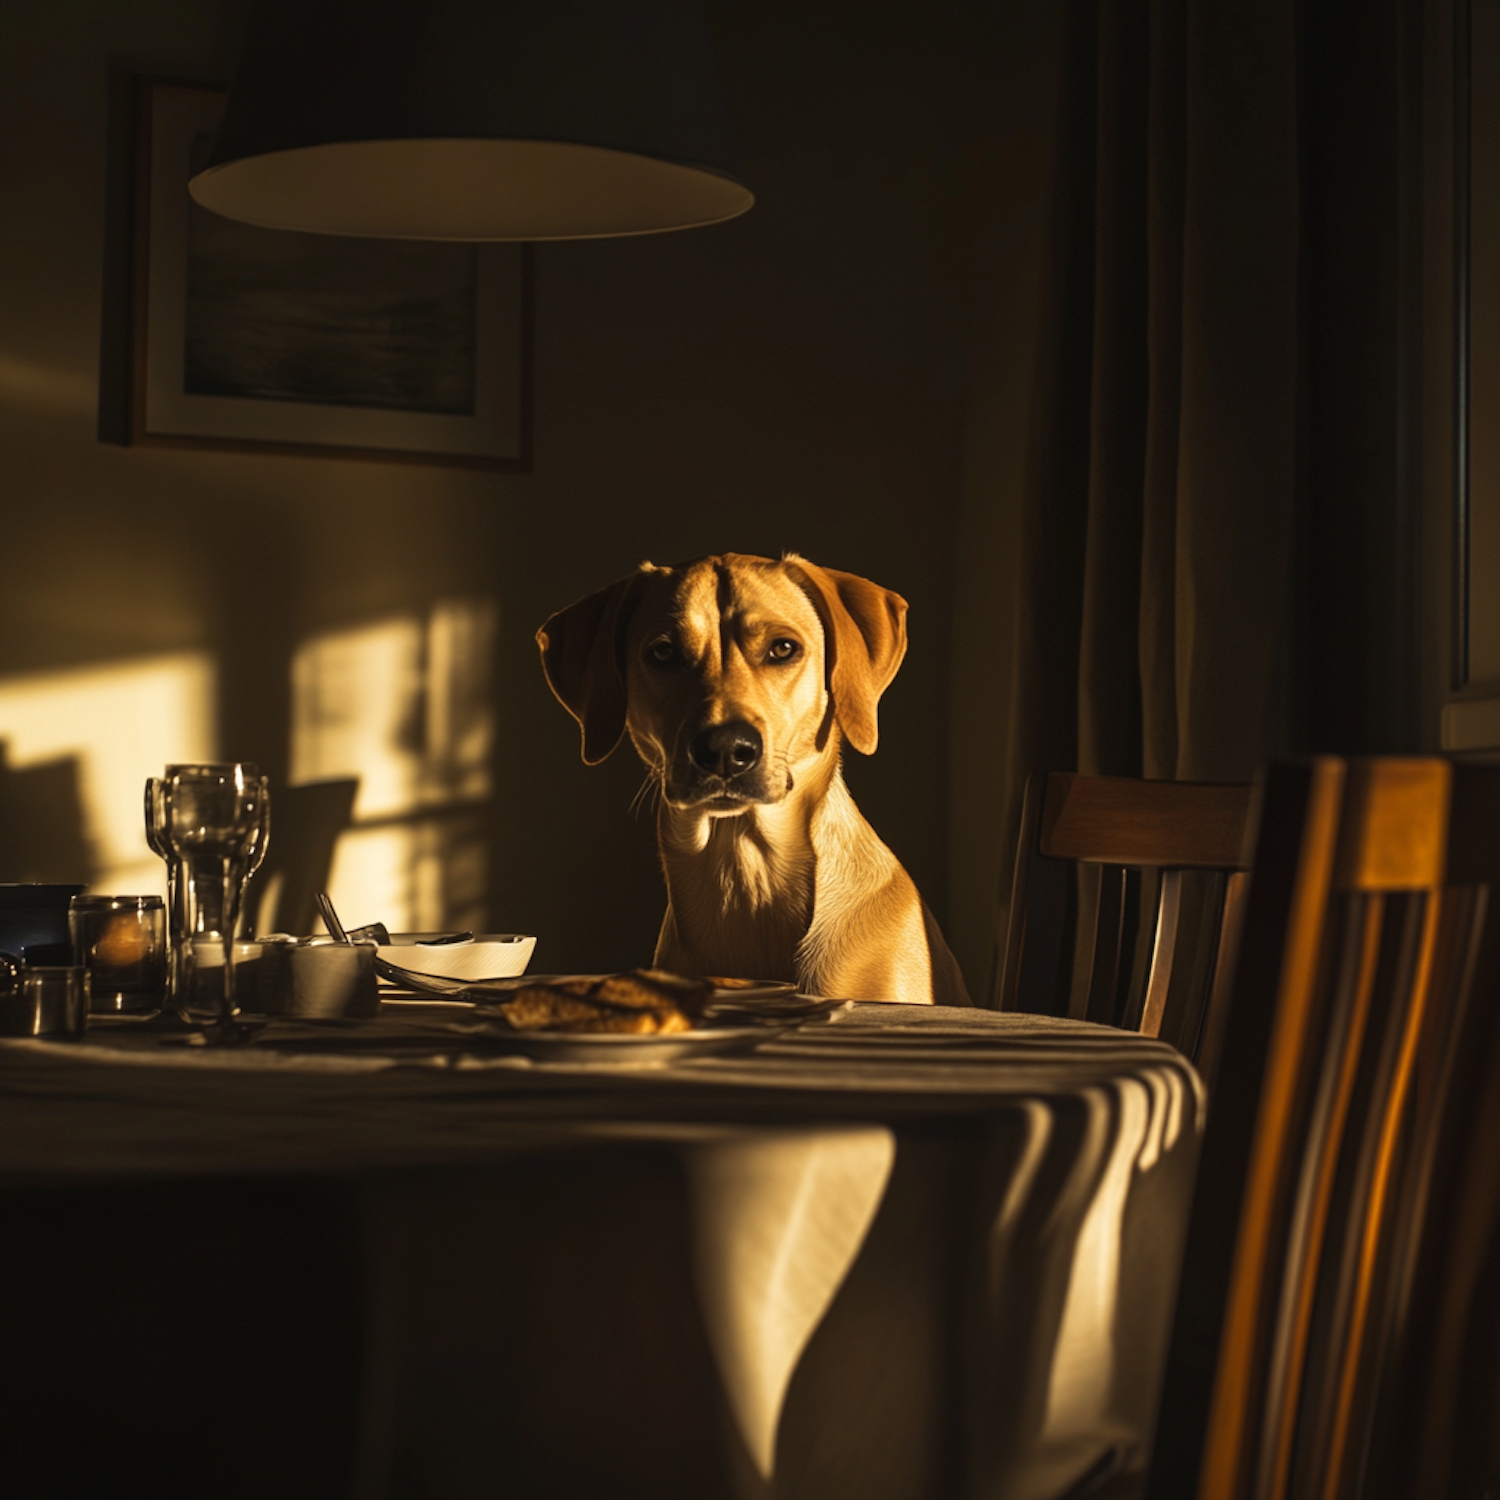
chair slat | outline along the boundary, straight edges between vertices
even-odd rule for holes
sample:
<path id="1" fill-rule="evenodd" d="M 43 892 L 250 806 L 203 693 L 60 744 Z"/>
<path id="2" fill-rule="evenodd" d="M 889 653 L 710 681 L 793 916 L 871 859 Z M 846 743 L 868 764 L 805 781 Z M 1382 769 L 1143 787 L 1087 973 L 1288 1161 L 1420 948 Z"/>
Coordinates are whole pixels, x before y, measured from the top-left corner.
<path id="1" fill-rule="evenodd" d="M 1155 1037 L 1160 1035 L 1170 986 L 1177 943 L 1181 901 L 1182 871 L 1173 869 L 1162 873 L 1148 983 L 1139 1028 L 1143 1035 Z"/>
<path id="2" fill-rule="evenodd" d="M 1340 1338 L 1324 1349 L 1325 1389 L 1307 1440 L 1311 1452 L 1305 1492 L 1325 1500 L 1340 1500 L 1350 1468 L 1350 1449 L 1360 1434 L 1359 1404 L 1371 1400 L 1370 1381 L 1377 1372 L 1365 1366 L 1364 1357 L 1371 1335 L 1371 1310 L 1377 1302 L 1391 1236 L 1390 1210 L 1397 1193 L 1397 1150 L 1436 962 L 1441 892 L 1434 891 L 1413 908 L 1384 1036 L 1372 1070 L 1363 1140 L 1353 1141 L 1355 1179 L 1344 1232 L 1344 1251 L 1330 1295 L 1338 1299 Z"/>
<path id="3" fill-rule="evenodd" d="M 1417 1243 L 1406 1251 L 1412 1263 L 1402 1311 L 1392 1326 L 1393 1342 L 1366 1469 L 1371 1500 L 1408 1500 L 1412 1496 L 1480 1495 L 1500 1470 L 1493 1414 L 1500 1409 L 1500 1005 L 1500 937 L 1493 922 L 1481 928 L 1485 901 L 1493 908 L 1500 885 L 1500 762 L 1486 757 L 1456 764 L 1448 859 L 1450 882 L 1477 884 L 1481 915 L 1471 920 L 1465 996 L 1457 1003 L 1436 1007 L 1428 1033 L 1437 1055 L 1429 1059 L 1417 1097 L 1412 1153 L 1412 1191 L 1420 1190 L 1421 1216 L 1400 1219 Z"/>
<path id="4" fill-rule="evenodd" d="M 1465 1272 L 1476 1260 L 1462 1253 L 1463 1234 L 1449 1238 L 1447 1223 L 1457 1203 L 1466 1214 L 1482 1197 L 1450 1158 L 1460 1155 L 1451 1136 L 1473 1122 L 1476 1071 L 1471 1055 L 1475 1013 L 1472 1001 L 1489 898 L 1487 885 L 1446 890 L 1441 916 L 1448 930 L 1439 941 L 1439 959 L 1452 967 L 1435 981 L 1433 1002 L 1428 1008 L 1413 1095 L 1409 1166 L 1395 1212 L 1390 1274 L 1367 1361 L 1389 1375 L 1366 1414 L 1362 1460 L 1353 1480 L 1356 1494 L 1447 1494 L 1447 1461 L 1433 1462 L 1444 1445 L 1432 1440 L 1454 1404 L 1463 1363 L 1451 1334 L 1469 1321 L 1457 1313 L 1474 1287 Z M 1496 1175 L 1492 1161 L 1480 1173 L 1486 1187 Z M 1500 1129 L 1490 1127 L 1489 1139 L 1500 1140 Z"/>
<path id="5" fill-rule="evenodd" d="M 1237 871 L 1228 875 L 1225 884 L 1213 973 L 1202 1023 L 1201 1038 L 1190 1053 L 1199 1069 L 1206 1085 L 1211 1089 L 1217 1076 L 1227 1022 L 1231 985 L 1239 952 L 1248 900 L 1250 877 L 1249 872 Z"/>
<path id="6" fill-rule="evenodd" d="M 1340 970 L 1334 986 L 1333 1004 L 1309 1121 L 1309 1148 L 1302 1162 L 1271 1360 L 1260 1460 L 1269 1493 L 1281 1493 L 1289 1475 L 1321 1254 L 1331 1209 L 1338 1164 L 1374 994 L 1385 908 L 1382 897 L 1351 900 L 1345 908 Z"/>
<path id="7" fill-rule="evenodd" d="M 1211 1243 L 1187 1248 L 1223 1265 L 1227 1273 L 1222 1288 L 1211 1288 L 1222 1308 L 1219 1339 L 1198 1482 L 1178 1493 L 1228 1498 L 1239 1494 L 1256 1446 L 1253 1418 L 1258 1411 L 1265 1307 L 1279 1282 L 1288 1170 L 1304 1145 L 1301 1084 L 1314 1040 L 1322 937 L 1333 877 L 1344 776 L 1343 763 L 1326 758 L 1286 771 L 1283 795 L 1264 812 L 1248 926 L 1263 926 L 1283 940 L 1267 947 L 1247 943 L 1235 996 L 1229 1016 L 1228 1044 L 1243 1066 L 1224 1070 L 1214 1107 L 1221 1127 L 1206 1140 L 1199 1198 L 1213 1181 L 1233 1195 L 1229 1203 L 1211 1203 L 1203 1225 Z"/>

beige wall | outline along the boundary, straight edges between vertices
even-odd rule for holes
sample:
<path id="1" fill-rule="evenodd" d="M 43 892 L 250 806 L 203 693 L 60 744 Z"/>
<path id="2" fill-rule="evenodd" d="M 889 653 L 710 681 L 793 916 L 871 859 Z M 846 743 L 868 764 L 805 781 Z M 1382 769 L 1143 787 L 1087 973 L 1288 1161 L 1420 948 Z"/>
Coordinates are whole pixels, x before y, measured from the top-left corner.
<path id="1" fill-rule="evenodd" d="M 1015 162 L 997 146 L 1005 102 L 993 83 L 997 42 L 971 6 L 708 6 L 758 206 L 735 224 L 675 236 L 540 248 L 537 258 L 535 470 L 520 477 L 418 467 L 108 446 L 96 438 L 107 220 L 110 68 L 209 81 L 226 78 L 243 7 L 227 0 L 68 0 L 5 7 L 0 17 L 0 476 L 5 565 L 0 584 L 0 678 L 188 649 L 208 652 L 221 671 L 221 752 L 284 764 L 288 655 L 309 633 L 458 595 L 492 598 L 500 621 L 490 919 L 504 929 L 538 932 L 541 969 L 621 965 L 649 957 L 661 904 L 649 818 L 629 811 L 641 774 L 624 752 L 598 770 L 581 766 L 574 725 L 549 698 L 531 639 L 546 614 L 646 559 L 673 560 L 711 550 L 794 550 L 901 590 L 911 602 L 912 651 L 884 706 L 880 753 L 848 768 L 856 796 L 938 910 L 961 912 L 963 956 L 972 969 L 989 875 L 975 821 L 959 795 L 950 859 L 950 654 L 954 618 L 968 631 L 995 583 L 979 554 L 1004 538 L 982 515 L 988 489 L 1009 484 L 1014 413 L 965 448 L 972 272 L 998 233 L 979 209 Z M 983 306 L 983 337 L 998 348 L 975 377 L 980 413 L 1014 399 L 1028 331 L 1023 294 Z M 971 719 L 994 674 L 973 652 L 960 655 L 960 735 L 993 733 L 993 703 Z M 1035 255 L 1000 225 L 998 243 L 1027 276 Z M 980 766 L 972 746 L 957 758 L 959 792 Z"/>
<path id="2" fill-rule="evenodd" d="M 1037 365 L 1049 221 L 1053 134 L 1063 7 L 1033 0 L 1006 8 L 996 60 L 1002 82 L 979 196 L 987 212 L 977 248 L 957 534 L 951 716 L 950 869 L 947 932 L 978 1000 L 993 961 L 997 891 L 1014 861 L 1002 792 L 1008 750 L 1007 719 L 1013 662 L 1017 567 L 1033 376 Z"/>

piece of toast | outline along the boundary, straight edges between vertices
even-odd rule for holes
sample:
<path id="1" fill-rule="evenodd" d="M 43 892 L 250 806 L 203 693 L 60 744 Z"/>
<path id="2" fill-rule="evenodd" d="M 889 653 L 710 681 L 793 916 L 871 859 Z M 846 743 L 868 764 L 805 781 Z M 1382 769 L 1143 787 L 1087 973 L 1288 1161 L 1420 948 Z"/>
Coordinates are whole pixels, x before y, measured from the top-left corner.
<path id="1" fill-rule="evenodd" d="M 585 998 L 545 985 L 530 985 L 514 992 L 509 1000 L 501 1004 L 500 1008 L 509 1024 L 516 1029 L 530 1031 L 558 1029 L 577 1022 L 585 1022 L 600 1016 L 602 1009 Z"/>
<path id="2" fill-rule="evenodd" d="M 587 981 L 572 980 L 524 985 L 498 1007 L 509 1024 L 517 1030 L 616 1033 L 651 1035 L 688 1031 L 700 1018 L 714 988 L 710 983 L 657 970 L 635 970 Z"/>
<path id="3" fill-rule="evenodd" d="M 661 1009 L 665 1007 L 680 1011 L 691 1023 L 699 1020 L 714 988 L 710 981 L 682 976 L 658 969 L 640 969 L 600 978 L 590 998 L 632 1009 Z"/>

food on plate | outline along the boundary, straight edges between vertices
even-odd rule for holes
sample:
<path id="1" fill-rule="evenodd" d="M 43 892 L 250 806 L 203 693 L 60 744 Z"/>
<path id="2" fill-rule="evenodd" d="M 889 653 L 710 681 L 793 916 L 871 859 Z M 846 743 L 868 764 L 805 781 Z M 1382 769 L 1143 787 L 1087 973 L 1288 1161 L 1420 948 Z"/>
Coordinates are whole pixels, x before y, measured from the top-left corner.
<path id="1" fill-rule="evenodd" d="M 651 969 L 641 969 L 594 978 L 535 982 L 518 988 L 498 1007 L 511 1027 L 524 1031 L 665 1035 L 690 1030 L 700 1018 L 715 989 L 710 982 Z"/>

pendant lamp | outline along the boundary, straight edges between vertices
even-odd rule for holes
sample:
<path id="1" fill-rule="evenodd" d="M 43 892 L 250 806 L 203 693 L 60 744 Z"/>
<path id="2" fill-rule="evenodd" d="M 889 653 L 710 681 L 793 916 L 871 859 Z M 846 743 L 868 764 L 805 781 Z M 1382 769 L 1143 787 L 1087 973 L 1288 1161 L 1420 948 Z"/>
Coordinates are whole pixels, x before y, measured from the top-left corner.
<path id="1" fill-rule="evenodd" d="M 265 0 L 253 23 L 208 164 L 189 184 L 194 200 L 217 214 L 271 228 L 360 236 L 467 241 L 548 240 L 643 234 L 718 222 L 745 212 L 755 199 L 743 183 L 705 33 L 691 0 Z"/>

